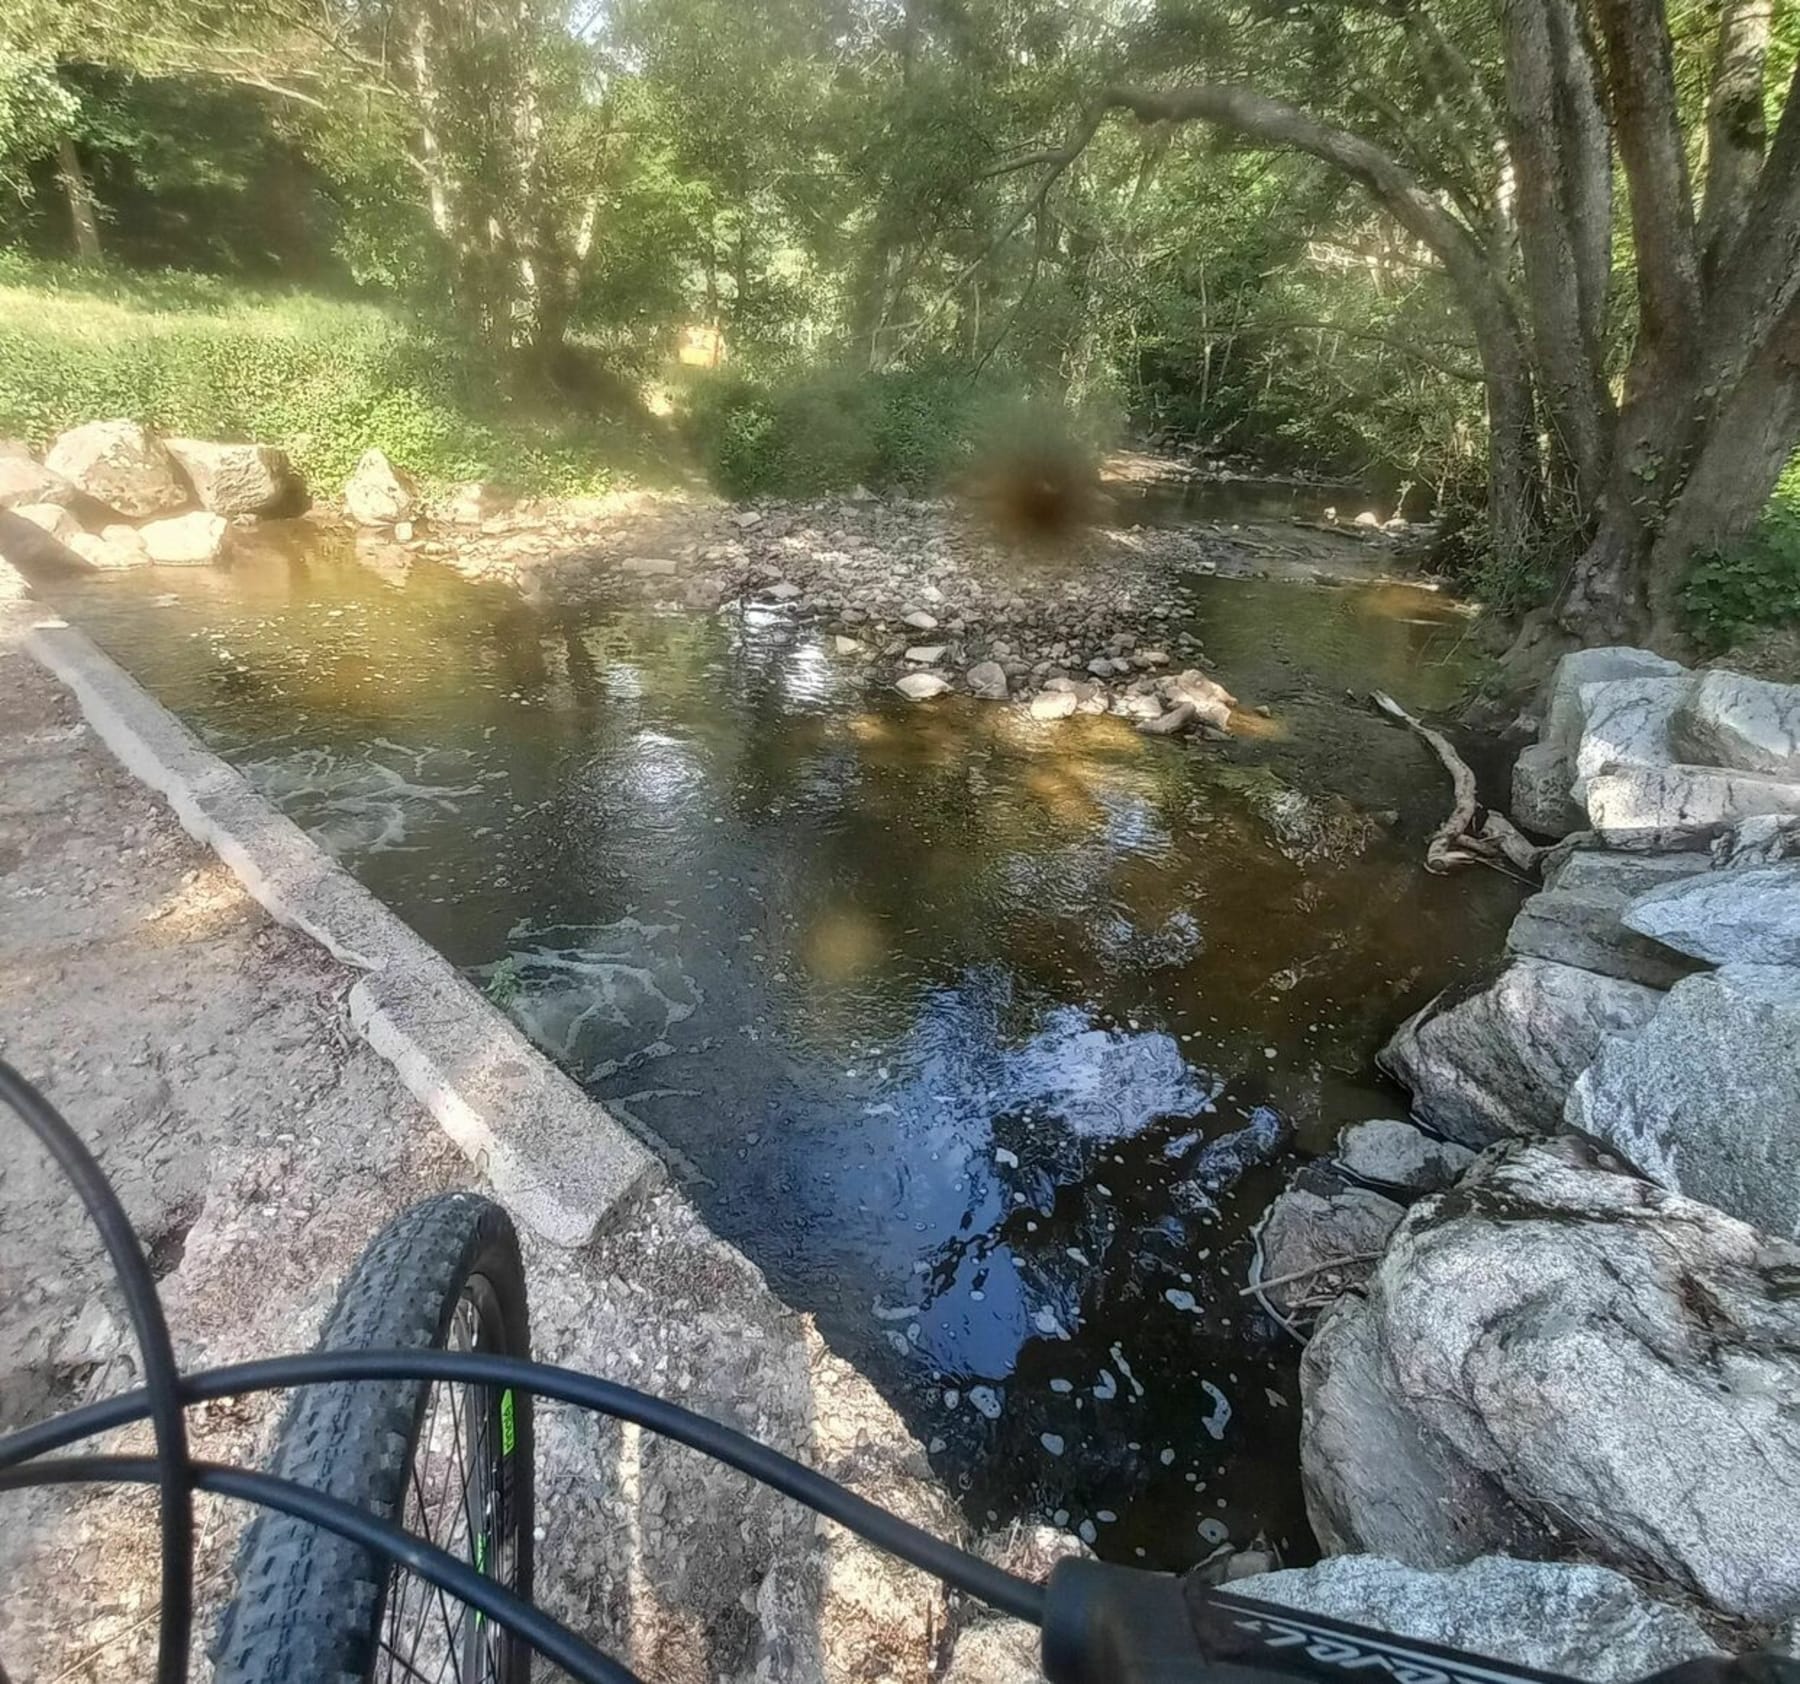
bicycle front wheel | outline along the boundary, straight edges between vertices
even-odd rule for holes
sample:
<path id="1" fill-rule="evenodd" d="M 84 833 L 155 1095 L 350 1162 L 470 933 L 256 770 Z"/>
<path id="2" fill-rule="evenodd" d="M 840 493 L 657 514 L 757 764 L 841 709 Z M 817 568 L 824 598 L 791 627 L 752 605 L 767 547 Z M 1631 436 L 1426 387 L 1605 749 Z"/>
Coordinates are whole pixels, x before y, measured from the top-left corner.
<path id="1" fill-rule="evenodd" d="M 529 1600 L 532 1583 L 533 1469 L 532 1398 L 512 1389 L 444 1382 L 395 1381 L 315 1386 L 298 1390 L 283 1420 L 270 1470 L 391 1518 Z M 530 1649 L 476 1612 L 385 1559 L 291 1517 L 268 1512 L 252 1523 L 239 1556 L 237 1594 L 222 1620 L 215 1650 L 217 1684 L 344 1684 L 345 1679 L 438 1684 L 528 1684 Z M 405 1211 L 370 1242 L 345 1285 L 320 1337 L 320 1349 L 443 1348 L 530 1357 L 525 1287 L 515 1230 L 500 1206 L 471 1194 L 433 1197 Z"/>

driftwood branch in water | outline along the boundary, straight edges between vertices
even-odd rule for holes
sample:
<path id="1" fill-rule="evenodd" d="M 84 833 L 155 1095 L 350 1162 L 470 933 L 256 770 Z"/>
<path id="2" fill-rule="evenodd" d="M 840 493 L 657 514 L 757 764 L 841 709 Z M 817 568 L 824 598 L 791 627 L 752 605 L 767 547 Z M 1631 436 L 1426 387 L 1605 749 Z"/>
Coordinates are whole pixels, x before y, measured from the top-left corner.
<path id="1" fill-rule="evenodd" d="M 1426 870 L 1441 874 L 1463 865 L 1480 864 L 1503 868 L 1506 864 L 1524 873 L 1535 872 L 1550 848 L 1534 846 L 1500 813 L 1480 807 L 1474 774 L 1444 735 L 1426 725 L 1384 692 L 1372 692 L 1372 701 L 1383 712 L 1415 732 L 1431 747 L 1452 779 L 1453 801 L 1451 813 L 1428 842 Z"/>

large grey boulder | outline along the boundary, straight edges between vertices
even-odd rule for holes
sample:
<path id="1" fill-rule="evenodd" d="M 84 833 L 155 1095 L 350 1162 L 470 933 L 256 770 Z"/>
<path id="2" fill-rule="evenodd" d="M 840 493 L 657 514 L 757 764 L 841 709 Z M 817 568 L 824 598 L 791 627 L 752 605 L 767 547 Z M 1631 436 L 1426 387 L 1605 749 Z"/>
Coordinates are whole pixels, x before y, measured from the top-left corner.
<path id="1" fill-rule="evenodd" d="M 125 517 L 141 519 L 179 509 L 190 503 L 189 491 L 171 454 L 152 434 L 134 421 L 119 419 L 87 423 L 58 435 L 46 455 L 45 467 L 97 502 Z"/>
<path id="2" fill-rule="evenodd" d="M 1629 928 L 1660 944 L 1712 964 L 1800 965 L 1800 858 L 1766 865 L 1746 865 L 1709 873 L 1661 886 L 1632 901 L 1622 915 Z"/>
<path id="3" fill-rule="evenodd" d="M 1645 851 L 1700 849 L 1745 819 L 1761 815 L 1800 813 L 1800 782 L 1750 772 L 1676 763 L 1665 767 L 1623 767 L 1590 779 L 1585 800 L 1592 829 L 1607 847 Z"/>
<path id="4" fill-rule="evenodd" d="M 1574 775 L 1569 759 L 1553 745 L 1541 742 L 1522 749 L 1513 767 L 1511 787 L 1511 813 L 1516 824 L 1534 833 L 1555 838 L 1565 837 L 1586 825 L 1586 814 L 1571 794 Z"/>
<path id="5" fill-rule="evenodd" d="M 972 694 L 984 699 L 1005 700 L 1008 695 L 1008 680 L 1004 669 L 997 661 L 987 660 L 972 667 L 965 673 L 965 680 Z"/>
<path id="6" fill-rule="evenodd" d="M 82 524 L 65 505 L 56 503 L 20 504 L 14 511 L 20 518 L 30 522 L 64 545 L 69 545 L 85 532 Z"/>
<path id="7" fill-rule="evenodd" d="M 1585 718 L 1574 761 L 1573 799 L 1583 801 L 1589 780 L 1605 772 L 1624 766 L 1658 767 L 1672 764 L 1676 758 L 1671 745 L 1671 722 L 1696 683 L 1690 674 L 1619 679 L 1582 686 L 1581 697 Z"/>
<path id="8" fill-rule="evenodd" d="M 164 441 L 167 449 L 187 475 L 203 508 L 225 516 L 272 514 L 294 501 L 299 489 L 297 477 L 284 451 L 262 444 L 223 443 L 171 437 Z"/>
<path id="9" fill-rule="evenodd" d="M 1695 961 L 1656 942 L 1624 922 L 1625 909 L 1638 895 L 1707 870 L 1707 858 L 1697 854 L 1643 855 L 1595 850 L 1576 850 L 1558 868 L 1546 871 L 1546 887 L 1524 903 L 1510 928 L 1506 943 L 1509 953 L 1572 965 L 1657 988 L 1667 988 L 1697 968 Z"/>
<path id="10" fill-rule="evenodd" d="M 1500 1484 L 1512 1502 L 1566 1539 L 1564 1548 L 1697 1595 L 1723 1614 L 1776 1622 L 1800 1610 L 1800 1348 L 1800 1249 L 1711 1207 L 1603 1167 L 1588 1148 L 1569 1139 L 1521 1144 L 1487 1156 L 1451 1191 L 1415 1207 L 1398 1229 L 1371 1283 L 1367 1307 L 1394 1401 L 1469 1466 Z"/>
<path id="11" fill-rule="evenodd" d="M 1372 1119 L 1347 1126 L 1339 1132 L 1334 1155 L 1338 1164 L 1358 1180 L 1417 1194 L 1448 1188 L 1473 1163 L 1475 1154 L 1467 1147 L 1428 1135 L 1412 1123 L 1396 1119 Z"/>
<path id="12" fill-rule="evenodd" d="M 374 526 L 393 525 L 411 518 L 416 502 L 415 489 L 410 478 L 395 467 L 381 450 L 372 448 L 364 452 L 343 489 L 344 504 L 351 518 L 360 524 Z"/>
<path id="13" fill-rule="evenodd" d="M 1608 646 L 1575 650 L 1560 659 L 1550 679 L 1545 719 L 1539 740 L 1573 766 L 1587 720 L 1583 688 L 1605 682 L 1642 678 L 1680 677 L 1685 670 L 1679 664 L 1645 650 L 1624 646 Z"/>
<path id="14" fill-rule="evenodd" d="M 1663 996 L 1647 986 L 1536 958 L 1512 962 L 1490 986 L 1463 995 L 1442 995 L 1400 1026 L 1377 1061 L 1412 1091 L 1414 1114 L 1440 1134 L 1476 1149 L 1506 1137 L 1546 1134 L 1559 1127 L 1569 1090 L 1608 1036 L 1631 1034 L 1649 1020 Z"/>
<path id="15" fill-rule="evenodd" d="M 1258 1228 L 1260 1267 L 1258 1280 L 1265 1283 L 1263 1296 L 1285 1314 L 1323 1298 L 1330 1298 L 1365 1279 L 1404 1212 L 1403 1206 L 1366 1187 L 1349 1187 L 1326 1195 L 1297 1186 L 1284 1191 L 1273 1201 Z"/>
<path id="16" fill-rule="evenodd" d="M 1800 782 L 1800 685 L 1778 684 L 1726 671 L 1704 673 L 1674 719 L 1673 737 L 1682 760 L 1774 775 Z"/>
<path id="17" fill-rule="evenodd" d="M 1301 1360 L 1302 1421 L 1301 1467 L 1308 1518 L 1321 1545 L 1331 1555 L 1361 1552 L 1397 1556 L 1419 1567 L 1447 1567 L 1495 1549 L 1521 1555 L 1546 1554 L 1555 1544 L 1551 1531 L 1512 1501 L 1494 1476 L 1473 1467 L 1409 1411 L 1380 1349 L 1377 1326 L 1362 1299 L 1347 1294 L 1325 1310 L 1313 1330 Z"/>
<path id="18" fill-rule="evenodd" d="M 1244 1579 L 1229 1588 L 1238 1595 L 1596 1684 L 1626 1684 L 1688 1659 L 1721 1653 L 1691 1615 L 1649 1597 L 1622 1574 L 1601 1567 L 1526 1561 L 1491 1555 L 1451 1569 L 1425 1570 L 1372 1556 L 1339 1556 L 1314 1565 Z"/>
<path id="19" fill-rule="evenodd" d="M 15 509 L 25 506 L 48 504 L 66 504 L 77 495 L 76 488 L 59 475 L 25 455 L 0 455 L 0 509 Z"/>
<path id="20" fill-rule="evenodd" d="M 1784 966 L 1735 965 L 1679 983 L 1636 1039 L 1606 1046 L 1572 1091 L 1566 1114 L 1569 1126 L 1613 1148 L 1650 1179 L 1787 1238 L 1800 1235 L 1800 970 Z"/>

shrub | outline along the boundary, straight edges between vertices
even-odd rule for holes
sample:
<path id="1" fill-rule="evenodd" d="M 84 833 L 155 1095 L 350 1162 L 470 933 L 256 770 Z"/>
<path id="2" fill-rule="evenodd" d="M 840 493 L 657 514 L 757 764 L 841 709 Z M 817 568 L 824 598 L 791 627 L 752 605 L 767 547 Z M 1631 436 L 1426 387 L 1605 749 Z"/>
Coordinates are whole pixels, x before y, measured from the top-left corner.
<path id="1" fill-rule="evenodd" d="M 1756 530 L 1737 544 L 1695 558 L 1683 587 L 1683 604 L 1693 636 L 1707 650 L 1725 649 L 1755 629 L 1800 624 L 1800 496 L 1779 495 Z M 1783 486 L 1800 477 L 1791 468 Z"/>

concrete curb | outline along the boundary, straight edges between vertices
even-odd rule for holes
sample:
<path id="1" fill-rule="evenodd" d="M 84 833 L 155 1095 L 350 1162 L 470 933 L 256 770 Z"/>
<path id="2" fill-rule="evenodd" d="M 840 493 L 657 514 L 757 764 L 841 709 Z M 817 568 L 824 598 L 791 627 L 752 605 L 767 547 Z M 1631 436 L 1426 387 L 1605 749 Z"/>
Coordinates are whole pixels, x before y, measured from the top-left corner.
<path id="1" fill-rule="evenodd" d="M 515 1216 L 551 1242 L 578 1247 L 664 1178 L 662 1163 L 545 1057 L 444 959 L 363 887 L 73 626 L 24 602 L 23 581 L 0 560 L 0 603 L 21 627 L 23 648 L 73 692 L 90 727 L 127 770 L 167 799 L 186 831 L 214 850 L 271 917 L 312 937 L 342 962 L 363 972 L 349 993 L 352 1024 L 479 1169 Z"/>

